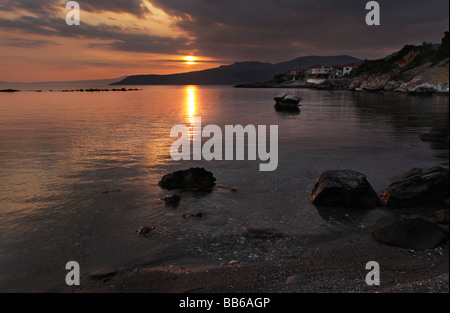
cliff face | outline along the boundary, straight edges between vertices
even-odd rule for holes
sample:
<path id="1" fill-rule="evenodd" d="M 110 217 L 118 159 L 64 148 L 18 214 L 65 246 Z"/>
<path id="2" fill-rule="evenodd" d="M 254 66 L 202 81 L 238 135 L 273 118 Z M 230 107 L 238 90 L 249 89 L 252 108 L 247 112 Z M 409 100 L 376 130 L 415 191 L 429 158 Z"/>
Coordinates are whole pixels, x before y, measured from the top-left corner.
<path id="1" fill-rule="evenodd" d="M 400 76 L 400 81 L 403 81 L 401 85 L 397 88 L 399 92 L 400 91 L 404 91 L 413 92 L 418 90 L 422 86 L 423 88 L 425 84 L 430 84 L 429 88 L 435 88 L 437 92 L 442 92 L 449 93 L 449 58 L 447 58 L 435 65 L 428 63 L 422 66 L 407 71 Z"/>
<path id="2" fill-rule="evenodd" d="M 441 44 L 436 50 L 432 45 L 424 42 L 421 46 L 406 45 L 402 50 L 388 58 L 378 60 L 366 61 L 360 66 L 355 75 L 350 86 L 352 90 L 359 88 L 360 89 L 372 91 L 391 91 L 415 93 L 449 93 L 449 33 L 446 32 Z"/>
<path id="3" fill-rule="evenodd" d="M 371 91 L 382 91 L 415 92 L 432 92 L 449 93 L 449 58 L 446 59 L 434 65 L 429 62 L 403 72 L 398 69 L 395 69 L 387 73 L 380 73 L 362 74 L 354 77 L 350 86 L 352 90 L 358 88 Z"/>

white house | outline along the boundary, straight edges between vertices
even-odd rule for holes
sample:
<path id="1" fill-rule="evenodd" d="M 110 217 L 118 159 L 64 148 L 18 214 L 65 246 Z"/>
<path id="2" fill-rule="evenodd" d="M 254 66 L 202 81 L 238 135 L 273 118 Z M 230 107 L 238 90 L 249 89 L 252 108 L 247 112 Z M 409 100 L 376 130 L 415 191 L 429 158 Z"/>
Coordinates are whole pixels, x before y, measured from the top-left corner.
<path id="1" fill-rule="evenodd" d="M 346 65 L 337 65 L 333 66 L 332 73 L 334 74 L 331 76 L 336 77 L 342 77 L 350 73 L 360 65 L 356 64 L 348 64 Z"/>
<path id="2" fill-rule="evenodd" d="M 324 65 L 316 65 L 309 67 L 307 71 L 307 81 L 308 83 L 319 84 L 327 80 L 331 74 L 331 72 L 332 68 L 328 66 Z"/>

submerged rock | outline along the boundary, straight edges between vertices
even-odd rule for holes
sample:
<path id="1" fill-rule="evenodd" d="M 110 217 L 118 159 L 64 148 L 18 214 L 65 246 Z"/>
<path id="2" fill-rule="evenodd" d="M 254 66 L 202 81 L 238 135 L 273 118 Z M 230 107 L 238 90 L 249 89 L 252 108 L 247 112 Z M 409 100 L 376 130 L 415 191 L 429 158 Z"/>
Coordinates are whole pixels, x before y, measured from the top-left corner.
<path id="1" fill-rule="evenodd" d="M 382 204 L 376 193 L 366 179 L 366 175 L 352 170 L 330 170 L 323 173 L 311 192 L 310 199 L 315 205 L 336 206 L 340 206 L 352 208 L 363 208 L 370 209 Z"/>
<path id="2" fill-rule="evenodd" d="M 211 172 L 209 172 L 202 168 L 191 168 L 187 170 L 182 170 L 171 173 L 164 175 L 159 183 L 159 185 L 163 188 L 171 190 L 172 189 L 185 189 L 200 190 L 204 191 L 212 189 L 215 185 L 216 179 Z"/>
<path id="3" fill-rule="evenodd" d="M 165 203 L 166 205 L 176 207 L 178 206 L 180 201 L 181 201 L 181 196 L 177 195 L 179 194 L 175 194 L 172 196 L 167 196 L 162 199 Z"/>
<path id="4" fill-rule="evenodd" d="M 420 139 L 423 141 L 432 142 L 436 142 L 447 141 L 449 137 L 446 131 L 438 129 L 432 129 L 431 131 L 427 133 L 423 133 L 419 134 Z"/>
<path id="5" fill-rule="evenodd" d="M 373 233 L 375 239 L 380 242 L 389 245 L 418 250 L 432 249 L 446 242 L 448 238 L 448 236 L 440 227 L 433 223 L 424 219 L 416 217 L 405 217 L 392 215 L 388 215 L 379 219 L 376 223 Z"/>
<path id="6" fill-rule="evenodd" d="M 392 207 L 397 207 L 418 206 L 433 203 L 443 204 L 444 199 L 449 198 L 449 170 L 441 167 L 433 167 L 425 171 L 418 168 L 413 169 L 401 177 L 384 190 L 381 197 L 386 205 Z"/>

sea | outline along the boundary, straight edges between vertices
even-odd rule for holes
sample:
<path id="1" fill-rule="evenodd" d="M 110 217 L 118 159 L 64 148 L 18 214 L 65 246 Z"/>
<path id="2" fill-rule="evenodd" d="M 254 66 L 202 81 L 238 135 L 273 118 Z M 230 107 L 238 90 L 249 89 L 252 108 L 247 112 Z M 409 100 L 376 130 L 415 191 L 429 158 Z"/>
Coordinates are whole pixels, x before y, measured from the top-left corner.
<path id="1" fill-rule="evenodd" d="M 334 169 L 350 169 L 364 173 L 376 192 L 380 193 L 396 179 L 415 167 L 449 166 L 449 142 L 437 143 L 420 141 L 419 134 L 434 129 L 449 130 L 449 96 L 415 96 L 407 94 L 296 89 L 291 91 L 302 98 L 300 112 L 279 112 L 274 107 L 274 96 L 284 90 L 234 88 L 230 86 L 124 86 L 128 91 L 66 92 L 61 90 L 123 88 L 115 86 L 29 86 L 24 90 L 13 93 L 0 93 L 0 292 L 27 292 L 58 291 L 65 283 L 67 261 L 75 261 L 80 265 L 82 281 L 95 271 L 120 268 L 129 270 L 195 262 L 218 265 L 275 261 L 296 249 L 307 250 L 312 244 L 316 245 L 353 228 L 365 227 L 363 219 L 351 224 L 346 223 L 347 214 L 335 215 L 318 210 L 309 200 L 309 194 L 323 171 Z M 176 139 L 169 135 L 175 125 L 191 126 L 196 117 L 201 117 L 202 126 L 216 125 L 223 129 L 228 125 L 278 125 L 278 165 L 275 171 L 260 171 L 260 160 L 172 160 L 170 147 Z M 213 173 L 217 186 L 210 193 L 164 190 L 157 184 L 166 173 L 200 166 Z M 279 230 L 286 238 L 296 238 L 289 244 L 273 244 L 269 250 L 240 249 L 246 239 L 242 235 L 243 229 Z M 176 192 L 182 197 L 178 207 L 168 206 L 162 199 Z M 144 237 L 136 231 L 148 226 L 152 231 Z"/>

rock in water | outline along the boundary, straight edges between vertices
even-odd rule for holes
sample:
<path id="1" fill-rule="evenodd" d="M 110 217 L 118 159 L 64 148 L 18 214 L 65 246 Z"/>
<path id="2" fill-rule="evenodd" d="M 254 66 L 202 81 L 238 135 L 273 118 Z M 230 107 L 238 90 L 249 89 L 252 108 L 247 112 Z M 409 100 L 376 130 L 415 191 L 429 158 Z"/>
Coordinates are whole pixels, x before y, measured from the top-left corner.
<path id="1" fill-rule="evenodd" d="M 354 208 L 374 208 L 381 204 L 380 200 L 378 196 L 366 179 L 366 175 L 352 170 L 330 170 L 323 173 L 311 192 L 310 199 L 315 205 L 336 206 L 340 206 Z"/>
<path id="2" fill-rule="evenodd" d="M 397 180 L 384 190 L 381 197 L 387 206 L 394 207 L 418 206 L 433 203 L 437 203 L 441 204 L 444 200 L 449 197 L 449 170 L 441 167 L 433 167 L 425 171 L 418 168 L 413 169 Z"/>
<path id="3" fill-rule="evenodd" d="M 375 239 L 382 243 L 399 247 L 418 250 L 432 249 L 446 242 L 448 238 L 447 234 L 438 226 L 433 223 L 421 218 L 413 217 L 405 217 L 389 215 L 379 219 L 376 223 L 373 233 Z"/>
<path id="4" fill-rule="evenodd" d="M 301 100 L 302 99 L 289 91 L 285 91 L 275 96 L 274 100 L 277 102 L 293 103 L 298 104 Z"/>
<path id="5" fill-rule="evenodd" d="M 181 196 L 177 195 L 179 194 L 175 194 L 172 196 L 167 196 L 162 199 L 165 203 L 166 205 L 176 207 L 178 206 L 180 201 L 181 201 Z"/>
<path id="6" fill-rule="evenodd" d="M 159 183 L 159 185 L 163 188 L 171 190 L 172 189 L 188 189 L 205 191 L 209 190 L 214 187 L 216 179 L 211 172 L 209 172 L 202 168 L 191 168 L 187 170 L 182 170 L 171 173 L 164 175 Z"/>
<path id="7" fill-rule="evenodd" d="M 301 98 L 291 92 L 287 91 L 285 91 L 274 97 L 276 98 L 273 99 L 277 102 L 276 103 L 275 107 L 278 109 L 284 109 L 291 110 L 295 109 L 298 110 L 298 105 L 301 100 Z"/>

